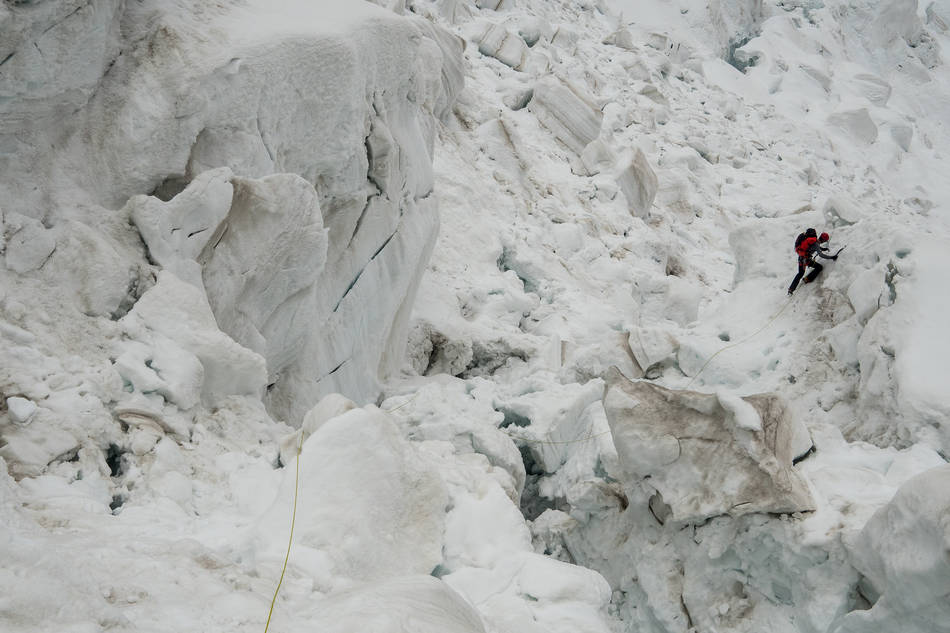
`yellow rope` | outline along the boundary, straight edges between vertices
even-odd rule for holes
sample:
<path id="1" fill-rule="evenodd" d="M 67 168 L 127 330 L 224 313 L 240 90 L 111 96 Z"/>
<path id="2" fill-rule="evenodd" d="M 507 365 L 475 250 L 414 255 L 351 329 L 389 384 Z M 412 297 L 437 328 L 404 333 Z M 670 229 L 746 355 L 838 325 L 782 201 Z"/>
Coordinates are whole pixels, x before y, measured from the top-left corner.
<path id="1" fill-rule="evenodd" d="M 390 409 L 381 409 L 387 413 L 391 413 L 413 402 L 418 396 L 420 392 L 418 390 L 413 396 L 401 404 L 397 406 Z"/>
<path id="2" fill-rule="evenodd" d="M 265 626 L 264 633 L 267 633 L 279 591 L 283 582 L 289 559 L 293 538 L 298 497 L 299 474 L 302 448 L 304 433 L 302 427 L 300 433 L 300 438 L 297 449 L 296 470 L 294 489 L 294 498 L 290 534 L 286 553 L 279 581 L 273 597 Z"/>
<path id="3" fill-rule="evenodd" d="M 688 390 L 693 383 L 714 358 L 724 351 L 742 344 L 748 341 L 769 327 L 782 313 L 792 302 L 792 298 L 789 298 L 785 304 L 775 315 L 770 318 L 768 322 L 759 329 L 743 339 L 722 348 L 709 357 L 706 361 L 685 387 Z"/>
<path id="4" fill-rule="evenodd" d="M 271 602 L 269 611 L 265 626 L 264 633 L 267 633 L 277 599 L 286 571 L 289 561 L 289 557 L 292 545 L 298 499 L 299 485 L 299 474 L 303 440 L 304 440 L 304 432 L 302 427 L 300 433 L 300 437 L 297 448 L 296 457 L 296 465 L 293 508 L 292 513 L 290 534 L 287 548 L 280 577 Z M 386 411 L 390 412 L 394 411 L 414 401 L 418 395 L 418 391 L 414 396 L 395 408 Z"/>

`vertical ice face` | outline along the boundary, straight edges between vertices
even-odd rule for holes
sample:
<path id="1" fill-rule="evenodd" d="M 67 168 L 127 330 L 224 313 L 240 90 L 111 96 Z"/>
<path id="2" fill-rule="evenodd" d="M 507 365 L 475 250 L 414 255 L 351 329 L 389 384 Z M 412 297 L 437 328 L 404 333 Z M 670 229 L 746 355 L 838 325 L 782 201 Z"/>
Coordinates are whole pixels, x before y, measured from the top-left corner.
<path id="1" fill-rule="evenodd" d="M 206 292 L 220 328 L 239 343 L 265 356 L 268 363 L 268 402 L 275 416 L 295 422 L 323 394 L 339 390 L 358 400 L 374 397 L 379 380 L 395 368 L 404 343 L 409 305 L 436 235 L 438 223 L 431 165 L 434 134 L 461 85 L 461 47 L 454 37 L 423 20 L 399 15 L 362 2 L 289 0 L 277 6 L 262 2 L 184 9 L 151 2 L 132 6 L 80 5 L 67 12 L 49 3 L 5 5 L 0 27 L 3 31 L 0 117 L 5 123 L 1 142 L 5 177 L 0 190 L 7 211 L 23 215 L 21 237 L 50 235 L 48 248 L 9 248 L 8 263 L 15 272 L 38 267 L 56 246 L 48 229 L 74 217 L 76 204 L 87 204 L 86 225 L 121 207 L 142 234 L 151 262 Z M 124 274 L 114 293 L 120 301 L 128 281 Z M 78 41 L 80 55 L 67 55 Z"/>

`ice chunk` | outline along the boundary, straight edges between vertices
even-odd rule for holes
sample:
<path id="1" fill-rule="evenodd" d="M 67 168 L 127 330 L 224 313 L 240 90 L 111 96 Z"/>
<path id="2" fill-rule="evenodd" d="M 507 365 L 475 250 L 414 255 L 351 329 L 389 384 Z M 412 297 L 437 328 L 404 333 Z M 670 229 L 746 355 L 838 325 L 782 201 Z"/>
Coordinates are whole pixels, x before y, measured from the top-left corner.
<path id="1" fill-rule="evenodd" d="M 514 0 L 475 0 L 475 5 L 481 9 L 488 9 L 496 11 L 503 11 L 512 8 L 515 4 Z"/>
<path id="2" fill-rule="evenodd" d="M 722 390 L 716 392 L 719 403 L 731 418 L 737 428 L 753 431 L 762 431 L 762 421 L 757 411 L 750 403 L 735 395 Z"/>
<path id="3" fill-rule="evenodd" d="M 305 416 L 301 428 L 281 440 L 280 451 L 280 458 L 283 464 L 288 464 L 297 455 L 298 447 L 326 422 L 350 410 L 357 408 L 355 403 L 339 394 L 333 393 L 322 398 Z"/>
<path id="4" fill-rule="evenodd" d="M 643 218 L 648 216 L 658 190 L 658 179 L 642 150 L 638 148 L 622 169 L 617 179 L 619 185 L 627 201 L 629 211 L 634 216 Z"/>
<path id="5" fill-rule="evenodd" d="M 127 341 L 122 344 L 123 351 L 117 358 L 114 365 L 116 370 L 123 379 L 133 390 L 144 394 L 155 393 L 161 394 L 166 400 L 186 410 L 196 405 L 200 400 L 204 379 L 204 368 L 198 358 L 192 353 L 163 336 L 156 335 L 150 346 L 138 341 Z"/>
<path id="6" fill-rule="evenodd" d="M 850 302 L 855 311 L 858 322 L 865 325 L 881 304 L 881 295 L 885 288 L 885 278 L 884 271 L 879 266 L 864 271 L 858 275 L 847 289 L 847 295 Z"/>
<path id="7" fill-rule="evenodd" d="M 857 88 L 874 106 L 885 107 L 891 95 L 892 88 L 887 82 L 877 76 L 866 73 L 858 73 L 853 79 Z"/>
<path id="8" fill-rule="evenodd" d="M 317 310 L 313 293 L 309 290 L 320 276 L 325 265 L 328 239 L 324 228 L 316 193 L 312 185 L 295 174 L 277 174 L 258 180 L 235 178 L 233 201 L 218 231 L 219 237 L 205 247 L 200 257 L 203 284 L 220 328 L 239 343 L 265 356 L 270 377 L 280 374 L 300 353 L 301 344 L 311 333 Z"/>
<path id="9" fill-rule="evenodd" d="M 586 170 L 588 175 L 595 175 L 603 171 L 609 170 L 613 165 L 616 158 L 614 154 L 604 141 L 600 139 L 595 139 L 585 147 L 581 155 L 581 163 Z"/>
<path id="10" fill-rule="evenodd" d="M 950 584 L 950 524 L 947 519 L 950 514 L 950 465 L 943 465 L 926 471 L 910 480 L 901 487 L 891 502 L 876 512 L 856 539 L 846 542 L 854 564 L 867 580 L 877 599 L 871 610 L 852 612 L 844 618 L 834 633 L 884 633 L 898 630 L 904 633 L 933 633 L 950 631 L 950 602 L 946 599 Z"/>
<path id="11" fill-rule="evenodd" d="M 833 113 L 828 118 L 828 123 L 833 126 L 839 127 L 855 139 L 866 144 L 871 144 L 877 139 L 878 133 L 877 127 L 866 108 L 858 108 L 860 109 L 846 110 Z"/>
<path id="12" fill-rule="evenodd" d="M 813 510 L 814 506 L 807 484 L 792 466 L 802 436 L 784 401 L 775 394 L 762 394 L 741 398 L 741 404 L 729 395 L 724 398 L 695 392 L 670 390 L 647 382 L 630 382 L 613 370 L 608 376 L 608 391 L 604 404 L 621 463 L 630 478 L 624 482 L 627 487 L 642 483 L 659 491 L 669 505 L 674 521 L 697 522 L 721 514 L 740 515 L 752 512 L 792 512 Z"/>
<path id="13" fill-rule="evenodd" d="M 566 25 L 559 25 L 553 34 L 551 40 L 552 44 L 560 48 L 570 51 L 574 50 L 580 38 L 579 33 L 571 27 Z"/>
<path id="14" fill-rule="evenodd" d="M 118 245 L 94 221 L 91 225 L 73 220 L 67 220 L 54 227 L 57 237 L 56 249 L 51 256 L 54 270 L 62 271 L 64 286 L 68 288 L 75 297 L 77 307 L 85 314 L 116 317 L 120 315 L 123 302 L 127 300 L 130 287 L 138 283 L 136 266 L 128 264 L 127 253 L 117 249 Z M 83 266 L 75 266 L 76 261 L 83 261 Z"/>
<path id="15" fill-rule="evenodd" d="M 123 321 L 127 321 L 127 327 L 137 331 L 138 324 L 174 342 L 197 357 L 203 367 L 202 397 L 210 401 L 228 395 L 262 395 L 266 381 L 266 367 L 264 359 L 254 352 L 240 345 L 219 330 L 203 292 L 193 286 L 182 281 L 167 271 L 159 273 L 158 282 L 143 295 Z"/>
<path id="16" fill-rule="evenodd" d="M 914 135 L 914 131 L 912 127 L 908 125 L 898 124 L 892 124 L 890 127 L 890 134 L 892 138 L 903 151 L 910 151 L 911 144 Z"/>
<path id="17" fill-rule="evenodd" d="M 827 222 L 833 226 L 837 227 L 850 225 L 856 223 L 866 215 L 858 202 L 848 197 L 840 195 L 828 197 L 823 209 L 823 212 Z"/>
<path id="18" fill-rule="evenodd" d="M 503 24 L 493 24 L 482 37 L 478 49 L 481 54 L 497 59 L 506 65 L 516 70 L 522 70 L 529 53 L 529 48 L 523 39 L 517 34 L 506 29 Z"/>
<path id="19" fill-rule="evenodd" d="M 200 268 L 195 261 L 207 244 L 221 234 L 221 226 L 231 207 L 233 192 L 231 182 L 232 172 L 226 167 L 205 172 L 199 176 L 182 192 L 166 203 L 152 196 L 137 196 L 130 199 L 123 211 L 129 213 L 149 249 L 152 260 L 181 279 L 202 289 Z"/>
<path id="20" fill-rule="evenodd" d="M 22 274 L 38 269 L 44 264 L 56 247 L 56 241 L 54 232 L 47 229 L 37 220 L 14 213 L 7 213 L 5 217 L 3 228 L 6 235 L 5 265 L 12 271 Z"/>
<path id="21" fill-rule="evenodd" d="M 190 183 L 186 189 L 166 203 L 152 196 L 136 196 L 130 199 L 124 210 L 131 216 L 151 254 L 152 260 L 181 279 L 202 289 L 201 272 L 195 261 L 208 242 L 220 235 L 221 224 L 228 215 L 234 190 L 231 184 L 231 170 L 225 167 L 203 173 Z"/>
<path id="22" fill-rule="evenodd" d="M 632 35 L 628 29 L 622 28 L 616 31 L 615 31 L 603 39 L 602 43 L 616 46 L 623 49 L 631 51 L 636 51 L 636 46 L 635 41 Z"/>
<path id="23" fill-rule="evenodd" d="M 535 88 L 533 98 L 528 107 L 543 125 L 551 131 L 557 139 L 579 156 L 587 145 L 597 138 L 600 132 L 602 113 L 593 106 L 587 98 L 579 95 L 574 89 L 554 78 L 548 78 L 539 82 Z"/>
<path id="24" fill-rule="evenodd" d="M 32 401 L 28 399 L 16 396 L 13 396 L 6 399 L 7 408 L 11 419 L 18 424 L 25 424 L 29 422 L 37 410 L 37 405 Z"/>
<path id="25" fill-rule="evenodd" d="M 645 371 L 651 367 L 666 360 L 673 358 L 677 345 L 675 340 L 666 328 L 652 327 L 640 327 L 632 330 L 629 336 L 629 345 L 639 366 Z"/>
<path id="26" fill-rule="evenodd" d="M 517 438 L 525 438 L 525 442 L 540 467 L 547 473 L 554 473 L 572 455 L 572 442 L 585 442 L 583 438 L 599 433 L 586 410 L 600 400 L 603 394 L 603 383 L 599 380 L 592 380 L 584 385 L 572 384 L 560 385 L 555 389 L 534 390 L 532 386 L 538 380 L 529 380 L 515 386 L 531 390 L 515 397 L 496 399 L 496 408 L 507 413 L 507 432 Z M 522 427 L 521 419 L 528 423 Z"/>

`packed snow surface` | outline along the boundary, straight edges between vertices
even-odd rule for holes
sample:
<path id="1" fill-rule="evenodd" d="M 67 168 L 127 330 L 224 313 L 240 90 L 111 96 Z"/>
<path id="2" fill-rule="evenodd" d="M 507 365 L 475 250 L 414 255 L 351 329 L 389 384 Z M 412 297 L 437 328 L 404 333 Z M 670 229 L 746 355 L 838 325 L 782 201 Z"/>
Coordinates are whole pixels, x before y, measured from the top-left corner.
<path id="1" fill-rule="evenodd" d="M 432 633 L 950 633 L 950 428 L 948 294 L 950 227 L 950 3 L 945 0 L 227 0 L 223 2 L 46 0 L 0 3 L 0 631 L 362 631 Z M 796 268 L 794 237 L 809 226 L 830 233 L 832 253 L 817 281 L 785 295 Z"/>

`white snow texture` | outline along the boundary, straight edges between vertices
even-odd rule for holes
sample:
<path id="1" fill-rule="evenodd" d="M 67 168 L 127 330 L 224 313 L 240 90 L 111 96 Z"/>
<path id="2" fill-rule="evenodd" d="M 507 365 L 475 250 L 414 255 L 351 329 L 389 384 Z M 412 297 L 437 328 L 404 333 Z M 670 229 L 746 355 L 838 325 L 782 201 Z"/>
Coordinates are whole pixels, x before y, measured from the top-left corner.
<path id="1" fill-rule="evenodd" d="M 950 633 L 950 397 L 948 393 L 950 234 L 950 0 L 422 0 L 8 0 L 0 4 L 0 632 L 302 631 L 416 633 Z M 808 226 L 832 235 L 819 277 L 785 294 L 797 267 L 794 238 Z"/>

